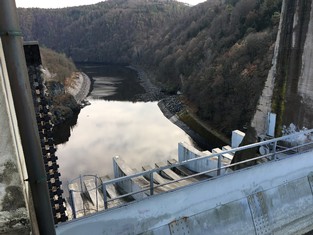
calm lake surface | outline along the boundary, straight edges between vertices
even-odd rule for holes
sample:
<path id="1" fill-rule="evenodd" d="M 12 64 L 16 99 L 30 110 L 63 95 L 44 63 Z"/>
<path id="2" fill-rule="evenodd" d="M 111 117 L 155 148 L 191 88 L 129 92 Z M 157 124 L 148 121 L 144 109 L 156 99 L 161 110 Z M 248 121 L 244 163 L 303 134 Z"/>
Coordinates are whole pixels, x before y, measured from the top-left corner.
<path id="1" fill-rule="evenodd" d="M 100 66 L 84 66 L 80 68 L 88 75 L 94 79 L 93 89 L 87 100 L 92 104 L 82 109 L 78 117 L 77 123 L 71 130 L 71 135 L 68 142 L 58 145 L 57 155 L 59 158 L 58 162 L 60 166 L 61 178 L 66 186 L 67 181 L 84 174 L 95 174 L 99 176 L 109 175 L 113 176 L 113 167 L 112 158 L 118 155 L 132 168 L 140 170 L 142 166 L 148 164 L 152 165 L 156 162 L 165 161 L 172 158 L 177 159 L 177 147 L 178 143 L 183 141 L 192 144 L 191 138 L 183 131 L 178 127 L 169 121 L 162 113 L 158 107 L 156 102 L 130 102 L 139 94 L 143 92 L 143 88 L 139 85 L 136 73 L 131 70 L 120 67 L 113 66 Z"/>

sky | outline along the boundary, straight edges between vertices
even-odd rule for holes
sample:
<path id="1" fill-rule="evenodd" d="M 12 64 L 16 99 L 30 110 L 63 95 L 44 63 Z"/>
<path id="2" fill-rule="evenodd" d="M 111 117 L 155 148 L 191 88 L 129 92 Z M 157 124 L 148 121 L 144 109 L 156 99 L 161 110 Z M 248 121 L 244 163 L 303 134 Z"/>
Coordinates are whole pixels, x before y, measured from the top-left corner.
<path id="1" fill-rule="evenodd" d="M 26 8 L 30 7 L 49 8 L 58 8 L 74 6 L 92 4 L 100 2 L 102 0 L 39 0 L 41 1 L 35 0 L 16 0 L 16 6 L 18 7 L 22 7 Z M 203 2 L 206 0 L 178 0 L 178 1 L 187 3 L 191 5 L 195 5 L 201 2 Z"/>

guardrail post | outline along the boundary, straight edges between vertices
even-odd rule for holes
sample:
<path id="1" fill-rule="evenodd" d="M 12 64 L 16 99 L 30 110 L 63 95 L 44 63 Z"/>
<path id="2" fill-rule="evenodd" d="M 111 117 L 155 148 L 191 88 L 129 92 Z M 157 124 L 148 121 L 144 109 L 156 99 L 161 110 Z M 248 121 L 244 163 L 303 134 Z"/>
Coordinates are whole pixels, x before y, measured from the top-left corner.
<path id="1" fill-rule="evenodd" d="M 95 182 L 95 184 L 96 188 L 95 186 L 96 194 L 96 203 L 97 213 L 99 211 L 99 207 L 98 196 L 98 182 L 97 184 L 98 180 L 96 179 L 98 179 L 97 175 L 94 176 Z"/>
<path id="2" fill-rule="evenodd" d="M 104 181 L 102 184 L 103 198 L 104 204 L 104 208 L 107 209 L 108 207 L 107 197 L 106 190 L 106 185 Z"/>
<path id="3" fill-rule="evenodd" d="M 221 174 L 221 161 L 222 155 L 218 155 L 218 161 L 217 168 L 218 166 L 217 175 L 219 175 Z"/>
<path id="4" fill-rule="evenodd" d="M 70 199 L 72 207 L 73 217 L 75 220 L 77 218 L 75 205 L 74 200 L 74 193 L 72 189 L 71 188 L 69 192 L 70 196 Z"/>
<path id="5" fill-rule="evenodd" d="M 81 190 L 81 193 L 83 193 L 83 184 L 82 175 L 80 175 L 80 184 L 81 188 L 80 186 Z M 84 215 L 86 215 L 85 207 L 83 204 L 83 207 Z"/>
<path id="6" fill-rule="evenodd" d="M 154 187 L 153 176 L 153 172 L 151 172 L 150 175 L 150 195 L 153 195 L 154 193 Z"/>
<path id="7" fill-rule="evenodd" d="M 273 156 L 274 160 L 277 160 L 276 151 L 277 145 L 277 141 L 275 141 L 273 147 Z"/>

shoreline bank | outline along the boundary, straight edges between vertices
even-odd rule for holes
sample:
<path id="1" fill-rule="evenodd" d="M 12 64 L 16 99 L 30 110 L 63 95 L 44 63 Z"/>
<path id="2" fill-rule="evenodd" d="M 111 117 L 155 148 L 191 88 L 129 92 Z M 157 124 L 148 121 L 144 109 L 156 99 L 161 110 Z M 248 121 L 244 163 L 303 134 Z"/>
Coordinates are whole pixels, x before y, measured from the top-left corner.
<path id="1" fill-rule="evenodd" d="M 73 87 L 69 87 L 65 90 L 70 94 L 71 94 L 79 105 L 83 105 L 82 104 L 88 95 L 90 91 L 91 85 L 91 80 L 85 73 L 81 72 L 76 72 L 75 77 L 75 85 L 71 86 Z"/>
<path id="2" fill-rule="evenodd" d="M 224 145 L 229 144 L 229 140 L 210 128 L 207 127 L 194 113 L 190 112 L 188 105 L 185 104 L 178 95 L 169 95 L 161 91 L 161 89 L 151 81 L 151 75 L 149 74 L 143 69 L 136 66 L 126 66 L 130 69 L 136 71 L 141 86 L 144 88 L 145 92 L 138 97 L 138 101 L 148 102 L 153 101 L 158 101 L 158 106 L 165 117 L 187 133 L 197 144 L 200 149 L 210 149 Z M 65 90 L 70 93 L 80 105 L 84 104 L 84 100 L 88 95 L 90 91 L 92 83 L 91 79 L 83 72 L 77 72 L 75 76 L 75 84 Z"/>
<path id="3" fill-rule="evenodd" d="M 158 101 L 162 99 L 167 97 L 167 95 L 162 92 L 160 88 L 158 86 L 154 85 L 146 71 L 145 71 L 141 68 L 138 67 L 134 65 L 131 65 L 126 67 L 136 72 L 140 82 L 140 85 L 144 88 L 145 92 L 145 94 L 141 94 L 139 98 L 138 96 L 138 100 L 145 102 L 154 101 Z"/>
<path id="4" fill-rule="evenodd" d="M 210 128 L 193 113 L 189 111 L 188 106 L 179 100 L 179 95 L 168 95 L 161 91 L 162 90 L 152 83 L 150 79 L 148 74 L 142 69 L 135 66 L 128 66 L 128 68 L 136 71 L 140 80 L 140 83 L 145 90 L 147 94 L 148 99 L 142 99 L 145 101 L 158 101 L 158 105 L 163 115 L 167 118 L 173 123 L 186 132 L 190 137 L 196 141 L 201 149 L 210 149 L 224 145 L 229 144 L 229 139 L 223 136 L 216 131 Z M 183 119 L 181 115 L 183 112 L 186 118 Z"/>
<path id="5" fill-rule="evenodd" d="M 219 136 L 211 130 L 204 126 L 202 122 L 199 121 L 199 119 L 194 117 L 194 115 L 188 112 L 188 108 L 181 102 L 177 96 L 172 96 L 161 100 L 157 103 L 159 107 L 164 116 L 168 118 L 169 120 L 187 133 L 197 144 L 200 149 L 205 150 L 211 150 L 214 148 L 223 146 L 229 144 L 229 140 L 225 138 Z M 175 102 L 179 107 L 174 107 Z"/>

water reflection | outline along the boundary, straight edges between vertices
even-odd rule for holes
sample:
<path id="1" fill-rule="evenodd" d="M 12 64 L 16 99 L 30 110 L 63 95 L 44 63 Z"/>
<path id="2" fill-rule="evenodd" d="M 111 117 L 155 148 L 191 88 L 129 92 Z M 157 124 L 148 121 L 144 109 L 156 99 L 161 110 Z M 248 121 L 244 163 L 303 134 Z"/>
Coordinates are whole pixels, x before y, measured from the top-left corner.
<path id="1" fill-rule="evenodd" d="M 93 85 L 93 89 L 90 95 L 92 98 L 97 99 L 115 100 L 122 101 L 136 101 L 139 94 L 142 94 L 146 91 L 140 86 L 138 77 L 137 72 L 129 68 L 121 66 L 113 65 L 81 65 L 80 69 L 85 72 L 88 76 L 94 80 Z"/>
<path id="2" fill-rule="evenodd" d="M 83 109 L 79 115 L 77 125 L 72 131 L 70 141 L 62 145 L 58 146 L 59 163 L 63 181 L 74 178 L 80 174 L 96 174 L 100 176 L 108 175 L 112 175 L 113 168 L 112 163 L 112 157 L 119 155 L 133 168 L 141 169 L 141 166 L 173 158 L 177 159 L 177 142 L 182 141 L 191 142 L 188 136 L 179 128 L 166 119 L 160 111 L 156 102 L 145 103 L 141 102 L 134 103 L 128 102 L 97 100 L 90 100 L 91 105 Z"/>
<path id="3" fill-rule="evenodd" d="M 117 93 L 117 86 L 122 83 L 122 79 L 118 78 L 108 77 L 99 77 L 95 76 L 97 77 L 93 77 L 94 83 L 94 88 L 91 94 L 91 96 L 95 99 L 104 99 L 108 97 L 113 96 Z"/>

